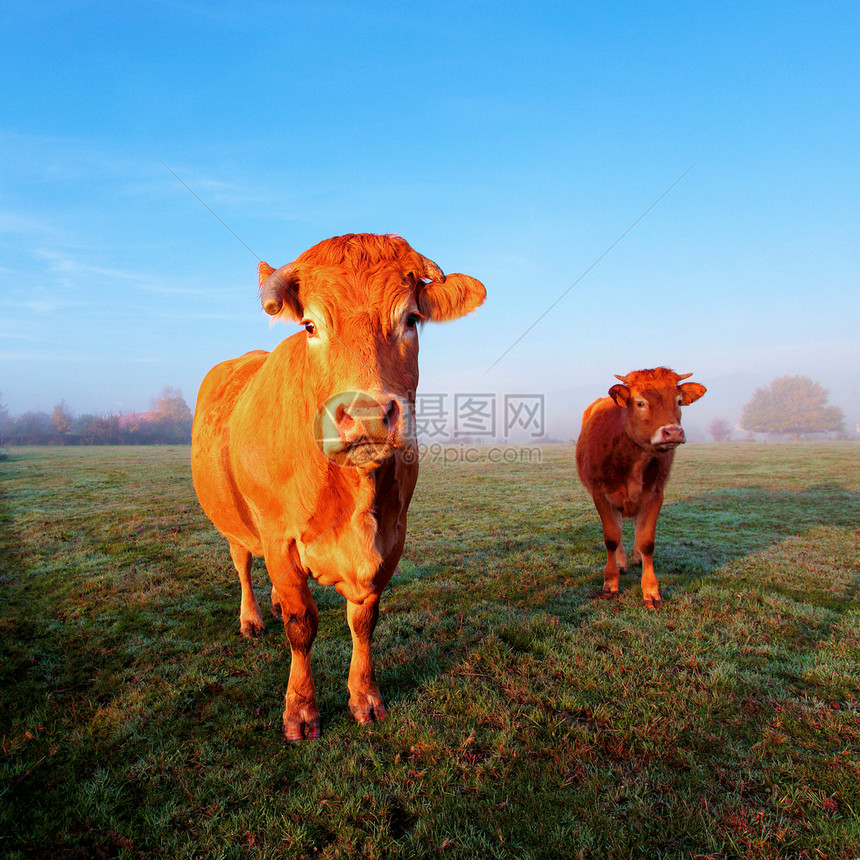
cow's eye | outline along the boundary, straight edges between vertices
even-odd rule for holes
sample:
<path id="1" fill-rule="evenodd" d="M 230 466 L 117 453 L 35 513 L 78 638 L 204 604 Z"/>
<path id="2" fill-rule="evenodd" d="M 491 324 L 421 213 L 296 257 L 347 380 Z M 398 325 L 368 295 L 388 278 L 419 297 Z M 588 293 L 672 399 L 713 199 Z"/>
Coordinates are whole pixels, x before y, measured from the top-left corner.
<path id="1" fill-rule="evenodd" d="M 637 400 L 636 402 L 636 406 L 640 408 L 645 408 L 647 404 L 644 400 Z"/>
<path id="2" fill-rule="evenodd" d="M 678 406 L 681 406 L 683 402 L 683 398 L 680 396 L 678 396 L 677 401 L 676 401 Z"/>
<path id="3" fill-rule="evenodd" d="M 418 324 L 423 318 L 420 314 L 416 312 L 412 312 L 407 316 L 406 323 L 406 327 L 409 329 L 415 329 Z"/>
<path id="4" fill-rule="evenodd" d="M 316 335 L 316 326 L 312 321 L 308 320 L 303 320 L 302 324 L 309 335 Z"/>

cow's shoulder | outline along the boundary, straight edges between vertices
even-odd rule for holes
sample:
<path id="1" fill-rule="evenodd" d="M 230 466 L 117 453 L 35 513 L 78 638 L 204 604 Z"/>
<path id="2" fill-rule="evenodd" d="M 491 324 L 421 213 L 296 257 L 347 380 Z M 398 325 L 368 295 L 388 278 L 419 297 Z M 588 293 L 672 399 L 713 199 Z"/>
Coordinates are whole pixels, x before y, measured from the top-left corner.
<path id="1" fill-rule="evenodd" d="M 269 353 L 263 350 L 255 350 L 238 357 L 223 361 L 213 367 L 206 375 L 201 385 L 201 395 L 208 395 L 212 392 L 224 391 L 225 387 L 243 386 L 250 376 L 254 374 L 265 361 Z"/>
<path id="2" fill-rule="evenodd" d="M 269 353 L 260 349 L 236 358 L 221 362 L 209 371 L 202 382 L 198 394 L 196 412 L 198 423 L 207 416 L 211 422 L 218 416 L 231 412 L 237 400 L 246 387 L 248 382 L 265 362 Z"/>
<path id="3" fill-rule="evenodd" d="M 618 407 L 609 396 L 597 399 L 585 409 L 582 418 L 582 424 L 584 429 L 590 420 L 595 416 L 605 417 L 605 414 Z"/>

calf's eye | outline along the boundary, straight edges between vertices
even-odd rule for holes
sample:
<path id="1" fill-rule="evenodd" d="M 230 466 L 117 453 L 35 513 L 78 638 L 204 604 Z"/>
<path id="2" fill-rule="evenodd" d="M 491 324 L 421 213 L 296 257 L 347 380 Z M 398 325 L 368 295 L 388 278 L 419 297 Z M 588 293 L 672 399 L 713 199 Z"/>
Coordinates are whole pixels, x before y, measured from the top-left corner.
<path id="1" fill-rule="evenodd" d="M 409 329 L 415 329 L 418 324 L 422 318 L 420 314 L 413 312 L 408 315 L 406 321 L 406 327 Z"/>
<path id="2" fill-rule="evenodd" d="M 316 327 L 314 323 L 308 320 L 304 320 L 302 324 L 309 335 L 314 335 L 316 332 Z"/>

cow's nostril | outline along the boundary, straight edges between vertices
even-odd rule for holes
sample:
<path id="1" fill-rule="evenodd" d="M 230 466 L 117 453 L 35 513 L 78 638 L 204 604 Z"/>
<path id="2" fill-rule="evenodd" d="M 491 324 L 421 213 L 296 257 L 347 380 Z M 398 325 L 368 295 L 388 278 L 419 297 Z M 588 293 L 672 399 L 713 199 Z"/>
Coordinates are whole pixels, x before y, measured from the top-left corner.
<path id="1" fill-rule="evenodd" d="M 344 429 L 348 428 L 355 422 L 344 404 L 337 405 L 335 416 L 335 422 L 337 427 Z"/>
<path id="2" fill-rule="evenodd" d="M 397 424 L 400 408 L 397 400 L 393 398 L 390 402 L 383 419 L 383 424 L 387 430 L 389 429 Z"/>

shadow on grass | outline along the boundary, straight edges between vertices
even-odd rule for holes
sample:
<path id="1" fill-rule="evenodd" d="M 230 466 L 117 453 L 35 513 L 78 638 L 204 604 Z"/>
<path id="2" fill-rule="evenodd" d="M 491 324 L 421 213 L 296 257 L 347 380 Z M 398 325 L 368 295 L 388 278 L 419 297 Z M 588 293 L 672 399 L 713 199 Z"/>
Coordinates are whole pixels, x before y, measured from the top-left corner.
<path id="1" fill-rule="evenodd" d="M 431 673 L 418 671 L 416 664 L 437 663 L 441 672 L 458 656 L 462 642 L 474 642 L 489 631 L 473 628 L 476 616 L 491 625 L 514 614 L 545 613 L 573 626 L 587 621 L 601 589 L 604 552 L 599 519 L 596 512 L 568 506 L 532 530 L 514 511 L 493 520 L 490 526 L 463 536 L 440 535 L 441 549 L 420 543 L 411 545 L 382 603 L 387 622 L 400 614 L 448 615 L 455 629 L 447 643 L 425 643 L 421 623 L 415 622 L 411 653 L 403 654 L 403 665 L 393 670 L 389 683 L 410 685 Z M 829 481 L 796 491 L 770 490 L 757 486 L 717 490 L 665 504 L 659 520 L 655 558 L 657 573 L 668 601 L 708 580 L 731 591 L 755 590 L 830 609 L 839 614 L 846 612 L 860 583 L 855 572 L 840 588 L 827 576 L 812 581 L 794 577 L 790 569 L 741 582 L 734 568 L 761 554 L 785 553 L 784 545 L 817 529 L 854 528 L 860 521 L 860 494 Z M 817 624 L 797 631 L 801 641 L 815 641 L 828 634 L 833 623 Z M 641 568 L 635 566 L 622 580 L 622 595 L 637 591 Z M 632 522 L 625 523 L 625 544 L 632 549 Z"/>
<path id="2" fill-rule="evenodd" d="M 569 505 L 532 526 L 521 508 L 512 507 L 480 523 L 469 523 L 465 508 L 462 527 L 433 537 L 432 545 L 420 540 L 410 544 L 399 569 L 382 598 L 382 614 L 374 645 L 382 691 L 390 705 L 409 697 L 462 660 L 487 636 L 527 623 L 532 615 L 554 616 L 564 625 L 579 626 L 607 607 L 594 601 L 602 586 L 603 549 L 597 512 Z M 852 527 L 860 517 L 860 493 L 848 491 L 833 482 L 793 492 L 767 490 L 757 487 L 719 490 L 665 504 L 658 527 L 656 568 L 669 600 L 701 581 L 719 577 L 724 568 L 821 526 Z M 257 690 L 273 685 L 265 700 L 274 708 L 285 688 L 289 667 L 289 652 L 282 624 L 267 613 L 269 581 L 261 560 L 255 563 L 254 575 L 268 630 L 262 643 L 245 643 L 238 635 L 238 583 L 233 576 L 225 542 L 220 575 L 213 580 L 205 573 L 210 563 L 194 554 L 181 560 L 166 552 L 162 565 L 181 564 L 196 593 L 167 595 L 162 617 L 170 626 L 170 635 L 184 642 L 207 637 L 206 650 L 230 644 L 237 660 L 246 649 L 260 676 L 254 685 Z M 345 718 L 345 687 L 351 643 L 345 616 L 345 601 L 331 588 L 313 585 L 313 594 L 321 613 L 320 630 L 314 648 L 314 666 L 323 719 L 329 727 Z M 622 590 L 629 599 L 638 588 L 638 568 L 622 579 Z M 828 635 L 829 627 L 797 631 L 804 642 Z M 203 625 L 187 601 L 208 615 Z M 778 583 L 767 583 L 766 588 L 785 594 L 786 588 Z M 217 658 L 212 673 L 220 672 Z"/>
<path id="3" fill-rule="evenodd" d="M 860 493 L 847 490 L 834 482 L 810 486 L 800 491 L 774 491 L 753 487 L 720 490 L 664 505 L 658 524 L 657 549 L 665 565 L 682 572 L 697 572 L 704 576 L 750 553 L 763 551 L 791 537 L 797 537 L 816 527 L 852 528 L 860 524 Z"/>

